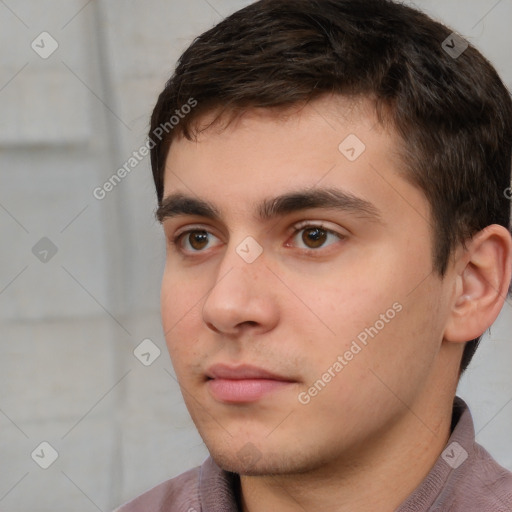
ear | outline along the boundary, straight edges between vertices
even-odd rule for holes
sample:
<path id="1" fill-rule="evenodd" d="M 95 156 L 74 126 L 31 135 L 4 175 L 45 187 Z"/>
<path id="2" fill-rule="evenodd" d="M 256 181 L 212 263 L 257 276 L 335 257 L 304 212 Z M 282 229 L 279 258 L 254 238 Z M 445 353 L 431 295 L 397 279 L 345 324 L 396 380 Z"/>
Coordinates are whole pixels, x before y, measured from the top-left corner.
<path id="1" fill-rule="evenodd" d="M 498 225 L 491 225 L 476 234 L 469 242 L 458 258 L 455 263 L 456 278 L 455 294 L 453 298 L 452 309 L 444 333 L 444 340 L 451 342 L 466 342 L 481 336 L 492 324 L 500 312 L 507 297 L 511 278 L 512 266 L 512 238 L 509 231 L 505 227 Z"/>

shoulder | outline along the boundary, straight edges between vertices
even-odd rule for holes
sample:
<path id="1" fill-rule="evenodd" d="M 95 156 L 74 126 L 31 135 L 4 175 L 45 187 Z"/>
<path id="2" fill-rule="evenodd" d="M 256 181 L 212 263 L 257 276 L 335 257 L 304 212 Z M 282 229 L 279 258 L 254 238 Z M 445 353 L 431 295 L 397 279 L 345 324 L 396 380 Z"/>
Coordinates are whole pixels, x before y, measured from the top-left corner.
<path id="1" fill-rule="evenodd" d="M 512 473 L 497 462 L 486 449 L 476 442 L 473 422 L 468 406 L 460 400 L 462 413 L 460 419 L 449 444 L 443 453 L 442 457 L 450 466 L 445 485 L 435 504 L 441 507 L 433 510 L 477 510 L 481 512 L 503 512 L 512 511 Z M 450 457 L 455 454 L 455 458 Z"/>
<path id="2" fill-rule="evenodd" d="M 512 473 L 497 463 L 487 451 L 476 442 L 474 445 L 472 464 L 468 465 L 468 470 L 462 477 L 459 482 L 461 493 L 467 503 L 472 503 L 476 510 L 484 512 L 504 512 L 512 510 Z"/>
<path id="3" fill-rule="evenodd" d="M 459 397 L 455 397 L 452 418 L 452 433 L 445 448 L 424 480 L 416 489 L 401 505 L 396 512 L 416 512 L 420 511 L 443 512 L 449 511 L 456 512 L 476 511 L 481 512 L 512 512 L 512 473 L 500 465 L 475 439 L 474 425 L 471 413 L 466 403 Z"/>
<path id="4" fill-rule="evenodd" d="M 114 512 L 192 512 L 200 510 L 199 499 L 199 476 L 201 467 L 198 466 L 162 483 L 141 495 L 132 501 L 116 509 Z"/>

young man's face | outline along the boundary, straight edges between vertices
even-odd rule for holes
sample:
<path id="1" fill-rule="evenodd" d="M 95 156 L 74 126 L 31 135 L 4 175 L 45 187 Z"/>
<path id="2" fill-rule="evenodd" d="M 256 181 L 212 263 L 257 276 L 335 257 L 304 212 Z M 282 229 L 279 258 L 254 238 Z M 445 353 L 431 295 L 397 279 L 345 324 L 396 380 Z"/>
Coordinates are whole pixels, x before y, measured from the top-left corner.
<path id="1" fill-rule="evenodd" d="M 353 451 L 372 450 L 402 421 L 414 429 L 436 429 L 423 410 L 438 376 L 444 347 L 441 343 L 453 290 L 450 278 L 442 280 L 433 270 L 430 215 L 427 198 L 400 175 L 396 140 L 378 124 L 369 106 L 352 109 L 346 100 L 323 99 L 313 103 L 286 119 L 253 111 L 225 129 L 209 128 L 196 143 L 181 139 L 173 141 L 166 164 L 164 200 L 167 216 L 163 223 L 168 242 L 183 234 L 176 245 L 169 243 L 162 288 L 162 317 L 168 348 L 190 413 L 213 458 L 225 469 L 248 474 L 303 472 L 343 458 Z M 217 213 L 217 219 L 207 211 L 165 199 L 178 194 L 209 204 Z M 244 369 L 246 364 L 276 375 L 276 379 Z M 326 203 L 326 190 L 338 202 Z M 300 195 L 303 199 L 279 200 L 290 195 Z M 333 114 L 350 110 L 348 117 Z"/>

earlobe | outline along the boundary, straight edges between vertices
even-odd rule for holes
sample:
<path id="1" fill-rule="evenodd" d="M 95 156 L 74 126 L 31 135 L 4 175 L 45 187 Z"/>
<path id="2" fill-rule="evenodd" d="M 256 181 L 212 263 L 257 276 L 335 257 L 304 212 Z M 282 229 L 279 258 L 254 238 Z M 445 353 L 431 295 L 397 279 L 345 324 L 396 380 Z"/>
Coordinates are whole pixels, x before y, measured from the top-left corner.
<path id="1" fill-rule="evenodd" d="M 490 327 L 497 317 L 507 297 L 511 277 L 512 257 L 512 239 L 508 230 L 502 226 L 492 224 L 476 234 L 469 242 L 456 263 L 458 265 L 456 289 L 451 312 L 444 333 L 444 339 L 449 342 L 466 342 L 480 336 Z"/>

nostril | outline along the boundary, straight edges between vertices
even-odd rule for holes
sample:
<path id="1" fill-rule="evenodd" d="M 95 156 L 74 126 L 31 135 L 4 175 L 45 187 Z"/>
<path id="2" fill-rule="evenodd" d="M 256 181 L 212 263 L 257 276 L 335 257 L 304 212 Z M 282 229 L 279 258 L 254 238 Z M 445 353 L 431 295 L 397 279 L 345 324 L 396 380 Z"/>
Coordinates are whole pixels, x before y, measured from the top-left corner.
<path id="1" fill-rule="evenodd" d="M 210 322 L 205 322 L 207 327 L 211 330 L 215 332 L 216 333 L 220 333 L 219 329 L 218 329 Z"/>
<path id="2" fill-rule="evenodd" d="M 258 326 L 258 322 L 254 321 L 245 321 L 238 325 L 245 326 L 253 327 Z"/>

